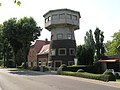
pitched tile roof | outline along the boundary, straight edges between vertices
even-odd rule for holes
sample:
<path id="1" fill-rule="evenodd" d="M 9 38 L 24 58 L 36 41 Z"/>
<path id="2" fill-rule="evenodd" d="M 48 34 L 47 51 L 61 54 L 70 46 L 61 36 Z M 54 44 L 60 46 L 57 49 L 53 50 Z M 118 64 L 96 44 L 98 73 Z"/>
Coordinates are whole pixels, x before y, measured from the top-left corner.
<path id="1" fill-rule="evenodd" d="M 39 55 L 48 54 L 49 52 L 50 44 L 46 44 L 48 45 L 44 45 L 41 50 L 38 54 Z"/>
<path id="2" fill-rule="evenodd" d="M 43 40 L 36 40 L 36 41 L 32 46 L 31 44 L 31 48 L 34 48 L 35 49 L 37 53 L 39 53 L 43 46 L 44 45 L 51 43 L 49 42 L 51 41 Z"/>

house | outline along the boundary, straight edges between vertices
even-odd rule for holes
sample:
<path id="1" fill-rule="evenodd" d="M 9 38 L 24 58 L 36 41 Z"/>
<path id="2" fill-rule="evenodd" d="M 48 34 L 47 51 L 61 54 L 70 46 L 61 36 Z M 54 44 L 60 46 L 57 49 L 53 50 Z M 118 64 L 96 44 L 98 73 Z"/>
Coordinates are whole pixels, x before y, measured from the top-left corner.
<path id="1" fill-rule="evenodd" d="M 37 54 L 38 59 L 37 63 L 38 61 L 38 65 L 39 67 L 44 66 L 49 66 L 47 65 L 52 66 L 47 63 L 49 63 L 48 59 L 49 53 L 50 44 L 46 44 L 45 46 L 44 44 L 40 52 Z"/>
<path id="2" fill-rule="evenodd" d="M 28 67 L 32 67 L 30 68 L 35 67 L 37 66 L 38 54 L 41 50 L 43 46 L 50 43 L 47 39 L 45 40 L 36 40 L 36 42 L 35 43 L 31 45 L 28 55 Z"/>
<path id="3" fill-rule="evenodd" d="M 102 66 L 103 71 L 107 69 L 114 69 L 114 71 L 120 71 L 120 44 L 117 48 L 118 50 L 118 54 L 116 55 L 108 56 L 104 56 L 106 57 L 102 58 L 102 60 L 97 61 L 99 62 L 103 65 Z"/>

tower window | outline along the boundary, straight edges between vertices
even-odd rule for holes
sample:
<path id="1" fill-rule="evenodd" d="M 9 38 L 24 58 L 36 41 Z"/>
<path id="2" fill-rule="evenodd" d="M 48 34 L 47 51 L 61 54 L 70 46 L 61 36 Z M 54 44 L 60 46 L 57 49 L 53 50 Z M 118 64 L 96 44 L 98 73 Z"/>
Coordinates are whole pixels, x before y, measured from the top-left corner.
<path id="1" fill-rule="evenodd" d="M 71 55 L 75 55 L 75 49 L 74 48 L 70 48 L 69 51 L 70 56 Z"/>
<path id="2" fill-rule="evenodd" d="M 71 14 L 67 14 L 67 19 L 72 19 L 72 15 Z"/>
<path id="3" fill-rule="evenodd" d="M 49 16 L 48 19 L 49 22 L 51 20 L 51 16 Z"/>
<path id="4" fill-rule="evenodd" d="M 77 20 L 77 16 L 75 15 L 73 15 L 72 18 L 73 20 Z"/>
<path id="5" fill-rule="evenodd" d="M 58 15 L 57 14 L 53 14 L 55 15 L 52 15 L 52 20 L 58 19 Z"/>
<path id="6" fill-rule="evenodd" d="M 48 22 L 48 18 L 46 18 L 45 21 L 45 23 Z"/>
<path id="7" fill-rule="evenodd" d="M 63 39 L 63 35 L 64 34 L 61 33 L 57 34 L 57 39 Z"/>
<path id="8" fill-rule="evenodd" d="M 51 49 L 51 55 L 54 56 L 56 52 L 56 50 L 55 49 Z"/>
<path id="9" fill-rule="evenodd" d="M 65 19 L 65 14 L 63 13 L 64 14 L 59 14 L 59 18 L 61 19 Z"/>
<path id="10" fill-rule="evenodd" d="M 58 55 L 66 55 L 66 48 L 59 48 L 58 51 Z"/>
<path id="11" fill-rule="evenodd" d="M 67 39 L 72 39 L 72 35 L 71 34 L 67 34 Z"/>

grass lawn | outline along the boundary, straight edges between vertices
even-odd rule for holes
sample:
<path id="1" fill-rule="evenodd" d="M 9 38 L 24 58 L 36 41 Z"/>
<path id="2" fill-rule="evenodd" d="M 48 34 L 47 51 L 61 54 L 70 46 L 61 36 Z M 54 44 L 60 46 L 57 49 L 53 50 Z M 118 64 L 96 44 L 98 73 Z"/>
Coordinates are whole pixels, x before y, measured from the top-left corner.
<path id="1" fill-rule="evenodd" d="M 120 82 L 120 79 L 115 80 L 118 82 Z"/>

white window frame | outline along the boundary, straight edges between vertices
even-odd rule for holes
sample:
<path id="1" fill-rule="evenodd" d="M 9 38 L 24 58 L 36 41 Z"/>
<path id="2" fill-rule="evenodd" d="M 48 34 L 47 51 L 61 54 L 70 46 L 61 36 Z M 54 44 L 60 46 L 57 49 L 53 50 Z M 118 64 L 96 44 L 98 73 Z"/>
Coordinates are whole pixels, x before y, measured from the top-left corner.
<path id="1" fill-rule="evenodd" d="M 68 33 L 67 35 L 67 39 L 72 39 L 72 34 Z"/>
<path id="2" fill-rule="evenodd" d="M 51 49 L 51 56 L 55 56 L 56 54 L 56 49 Z"/>
<path id="3" fill-rule="evenodd" d="M 59 48 L 58 50 L 58 54 L 59 56 L 63 56 L 66 55 L 66 48 Z M 62 53 L 61 55 L 60 50 L 64 50 L 65 52 L 63 55 Z"/>
<path id="4" fill-rule="evenodd" d="M 63 39 L 63 34 L 62 33 L 58 33 L 57 35 L 57 39 Z M 62 36 L 59 36 L 60 35 Z"/>

